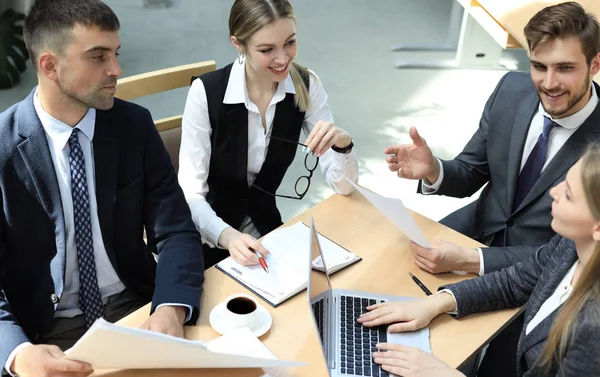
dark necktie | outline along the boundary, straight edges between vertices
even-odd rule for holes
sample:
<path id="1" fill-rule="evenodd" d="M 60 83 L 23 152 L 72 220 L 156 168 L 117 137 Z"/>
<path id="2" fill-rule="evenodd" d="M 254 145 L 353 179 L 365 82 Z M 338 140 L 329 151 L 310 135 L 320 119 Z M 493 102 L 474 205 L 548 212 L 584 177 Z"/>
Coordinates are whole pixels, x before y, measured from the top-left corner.
<path id="1" fill-rule="evenodd" d="M 542 168 L 545 162 L 550 133 L 553 127 L 557 125 L 556 123 L 547 117 L 544 117 L 544 122 L 543 129 L 521 172 L 519 177 L 516 196 L 515 200 L 514 209 L 517 209 L 540 176 Z"/>
<path id="2" fill-rule="evenodd" d="M 75 235 L 79 275 L 79 295 L 78 306 L 84 312 L 86 326 L 90 327 L 97 319 L 104 316 L 104 309 L 99 289 L 95 266 L 91 221 L 90 206 L 84 157 L 78 137 L 79 129 L 74 129 L 69 139 L 70 152 L 69 160 L 71 175 L 71 181 Z"/>

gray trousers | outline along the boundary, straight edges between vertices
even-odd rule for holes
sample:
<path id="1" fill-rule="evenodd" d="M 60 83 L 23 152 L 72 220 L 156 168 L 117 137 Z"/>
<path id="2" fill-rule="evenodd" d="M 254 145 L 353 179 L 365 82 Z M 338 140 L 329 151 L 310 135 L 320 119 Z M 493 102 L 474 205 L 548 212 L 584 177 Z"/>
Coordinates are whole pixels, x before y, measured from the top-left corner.
<path id="1" fill-rule="evenodd" d="M 48 330 L 35 342 L 41 344 L 48 344 L 55 345 L 64 350 L 71 348 L 83 335 L 87 330 L 83 314 L 72 318 L 54 318 L 51 323 Z M 104 319 L 109 322 L 115 322 L 119 320 L 143 306 L 147 304 L 147 302 L 142 301 L 128 290 L 122 292 L 109 297 L 105 306 L 105 315 Z"/>

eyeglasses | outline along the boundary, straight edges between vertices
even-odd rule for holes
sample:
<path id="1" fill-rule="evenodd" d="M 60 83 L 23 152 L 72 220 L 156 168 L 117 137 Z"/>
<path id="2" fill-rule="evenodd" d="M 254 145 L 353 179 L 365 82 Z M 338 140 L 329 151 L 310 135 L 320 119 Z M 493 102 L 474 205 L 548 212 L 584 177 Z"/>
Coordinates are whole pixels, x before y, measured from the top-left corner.
<path id="1" fill-rule="evenodd" d="M 309 174 L 307 175 L 300 176 L 295 183 L 294 188 L 297 196 L 283 195 L 272 193 L 263 189 L 256 185 L 252 184 L 251 186 L 261 191 L 266 194 L 276 197 L 281 197 L 283 198 L 301 200 L 305 196 L 309 189 L 312 176 L 318 165 L 319 159 L 320 158 L 310 153 L 307 153 L 304 159 L 304 165 Z M 291 140 L 271 136 L 270 139 L 294 144 L 307 147 L 307 145 Z"/>

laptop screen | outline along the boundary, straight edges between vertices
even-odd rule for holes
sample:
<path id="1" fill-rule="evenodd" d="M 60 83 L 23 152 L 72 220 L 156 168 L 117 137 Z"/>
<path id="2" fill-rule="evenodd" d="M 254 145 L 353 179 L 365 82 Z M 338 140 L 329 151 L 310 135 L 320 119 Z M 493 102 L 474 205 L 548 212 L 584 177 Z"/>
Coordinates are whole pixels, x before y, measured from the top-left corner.
<path id="1" fill-rule="evenodd" d="M 325 358 L 329 365 L 328 351 L 329 335 L 330 333 L 328 313 L 330 313 L 329 306 L 332 302 L 332 289 L 328 274 L 324 257 L 322 254 L 320 245 L 318 240 L 316 227 L 311 217 L 310 230 L 310 247 L 309 260 L 308 296 L 312 309 L 314 320 L 319 333 L 323 348 Z M 312 261 L 318 258 L 322 258 L 325 273 L 312 268 Z"/>

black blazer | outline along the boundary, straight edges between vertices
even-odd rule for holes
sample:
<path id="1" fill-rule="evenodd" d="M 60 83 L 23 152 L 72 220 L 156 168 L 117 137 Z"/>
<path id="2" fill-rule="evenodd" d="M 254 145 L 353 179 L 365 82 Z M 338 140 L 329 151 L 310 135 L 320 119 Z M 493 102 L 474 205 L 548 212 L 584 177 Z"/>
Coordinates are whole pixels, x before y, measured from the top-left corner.
<path id="1" fill-rule="evenodd" d="M 197 322 L 204 275 L 201 242 L 168 155 L 148 111 L 139 106 L 116 99 L 112 109 L 97 112 L 93 146 L 98 214 L 103 241 L 110 261 L 124 285 L 141 298 L 152 302 L 152 311 L 161 303 L 180 303 L 194 307 L 191 323 Z M 27 99 L 0 113 L 0 366 L 4 365 L 10 353 L 19 344 L 26 341 L 34 342 L 47 328 L 53 317 L 63 291 L 65 267 L 65 224 L 58 183 L 45 132 L 34 108 L 32 92 Z M 158 267 L 151 252 L 157 252 L 159 257 Z M 144 228 L 147 234 L 148 246 L 143 241 Z"/>
<path id="2" fill-rule="evenodd" d="M 566 355 L 555 362 L 549 372 L 544 371 L 534 365 L 542 351 L 559 309 L 555 310 L 539 324 L 526 336 L 527 326 L 544 303 L 554 292 L 561 281 L 577 259 L 575 245 L 571 240 L 558 236 L 528 259 L 515 265 L 478 278 L 447 286 L 457 298 L 458 318 L 472 313 L 511 308 L 526 305 L 525 321 L 519 342 L 517 354 L 518 376 L 531 377 L 551 376 L 570 377 L 597 376 L 600 371 L 600 301 L 588 301 L 575 321 L 573 342 L 568 345 Z"/>

